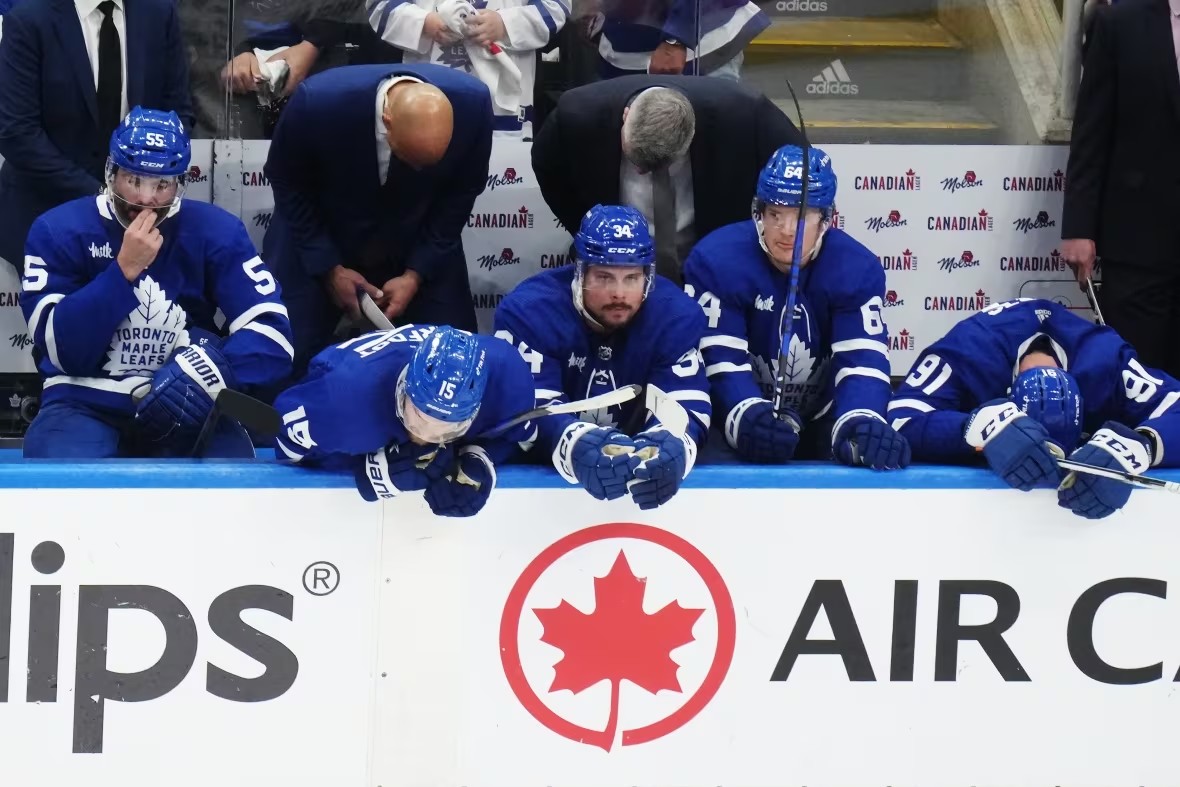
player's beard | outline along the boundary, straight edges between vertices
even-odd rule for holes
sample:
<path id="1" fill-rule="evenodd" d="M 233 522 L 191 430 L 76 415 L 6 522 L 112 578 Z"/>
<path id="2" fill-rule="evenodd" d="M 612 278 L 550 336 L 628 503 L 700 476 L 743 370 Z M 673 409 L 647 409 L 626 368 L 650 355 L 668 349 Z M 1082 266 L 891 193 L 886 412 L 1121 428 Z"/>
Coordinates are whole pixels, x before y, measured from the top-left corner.
<path id="1" fill-rule="evenodd" d="M 635 312 L 635 308 L 624 302 L 606 304 L 594 316 L 595 320 L 607 330 L 616 330 L 625 327 L 631 320 Z"/>

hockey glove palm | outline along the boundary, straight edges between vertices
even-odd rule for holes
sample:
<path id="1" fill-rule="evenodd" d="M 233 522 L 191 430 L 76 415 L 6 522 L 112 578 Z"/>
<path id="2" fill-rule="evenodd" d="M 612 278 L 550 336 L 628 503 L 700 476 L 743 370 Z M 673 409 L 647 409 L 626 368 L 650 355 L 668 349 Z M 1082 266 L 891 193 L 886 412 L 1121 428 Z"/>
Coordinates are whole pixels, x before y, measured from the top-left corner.
<path id="1" fill-rule="evenodd" d="M 907 440 L 880 418 L 864 415 L 849 418 L 838 425 L 833 434 L 833 454 L 843 464 L 851 466 L 863 465 L 876 470 L 907 468 L 911 459 L 911 450 Z"/>
<path id="2" fill-rule="evenodd" d="M 658 429 L 640 433 L 635 439 L 636 452 L 630 458 L 634 479 L 629 486 L 632 497 L 642 510 L 653 509 L 669 501 L 678 491 L 689 466 L 689 457 L 685 441 L 665 430 Z"/>
<path id="3" fill-rule="evenodd" d="M 788 462 L 793 456 L 799 442 L 800 420 L 797 414 L 789 412 L 785 421 L 775 417 L 773 404 L 768 400 L 750 399 L 738 404 L 727 417 L 726 438 L 730 445 L 746 460 L 759 463 L 778 464 Z"/>
<path id="4" fill-rule="evenodd" d="M 425 499 L 436 516 L 467 517 L 475 515 L 483 508 L 496 484 L 496 471 L 492 461 L 482 447 L 470 445 L 459 449 L 454 473 L 431 480 L 426 488 Z"/>
<path id="5" fill-rule="evenodd" d="M 1043 426 L 1023 413 L 1016 404 L 1006 399 L 998 399 L 984 404 L 972 412 L 965 429 L 964 438 L 969 445 L 982 452 L 989 465 L 1010 487 L 1026 491 L 1049 482 L 1056 484 L 1060 474 L 1056 460 L 1048 446 L 1050 437 Z"/>
<path id="6" fill-rule="evenodd" d="M 1151 465 L 1151 448 L 1147 438 L 1116 422 L 1108 421 L 1089 440 L 1070 455 L 1070 460 L 1138 475 Z M 1079 516 L 1090 519 L 1100 519 L 1110 515 L 1126 504 L 1133 489 L 1131 485 L 1119 480 L 1089 474 L 1073 472 L 1066 476 L 1058 491 L 1059 506 L 1069 509 Z"/>
<path id="7" fill-rule="evenodd" d="M 135 420 L 143 435 L 150 441 L 194 441 L 213 409 L 215 399 L 222 389 L 234 388 L 236 384 L 230 364 L 222 353 L 216 340 L 200 344 L 194 344 L 181 348 L 154 374 L 150 390 L 138 404 Z"/>
<path id="8" fill-rule="evenodd" d="M 568 482 L 581 484 L 595 499 L 611 500 L 627 495 L 627 483 L 633 479 L 628 455 L 635 451 L 635 444 L 630 437 L 612 428 L 600 427 L 584 422 L 575 422 L 564 430 L 553 454 L 554 467 Z"/>
<path id="9" fill-rule="evenodd" d="M 408 442 L 400 445 L 393 445 L 360 458 L 354 472 L 358 491 L 364 499 L 371 502 L 392 498 L 403 492 L 425 490 L 431 481 L 440 478 L 450 470 L 455 457 L 452 447 L 422 446 Z"/>

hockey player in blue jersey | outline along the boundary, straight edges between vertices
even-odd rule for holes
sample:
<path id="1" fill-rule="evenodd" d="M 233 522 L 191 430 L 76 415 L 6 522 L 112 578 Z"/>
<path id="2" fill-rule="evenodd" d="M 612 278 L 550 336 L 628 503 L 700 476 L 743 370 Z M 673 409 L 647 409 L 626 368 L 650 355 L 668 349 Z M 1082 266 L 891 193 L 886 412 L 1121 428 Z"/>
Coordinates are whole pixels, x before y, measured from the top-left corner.
<path id="1" fill-rule="evenodd" d="M 305 378 L 275 398 L 275 406 L 282 415 L 283 428 L 277 440 L 278 457 L 308 467 L 353 469 L 359 492 L 367 500 L 389 499 L 408 491 L 421 491 L 434 513 L 445 516 L 472 516 L 481 510 L 496 485 L 496 465 L 531 446 L 538 432 L 535 422 L 520 423 L 498 436 L 480 439 L 479 435 L 531 408 L 533 381 L 527 365 L 510 345 L 490 337 L 477 336 L 454 328 L 412 324 L 385 331 L 372 332 L 322 351 L 313 358 Z"/>
<path id="2" fill-rule="evenodd" d="M 258 256 L 241 221 L 223 209 L 196 200 L 182 201 L 190 158 L 190 142 L 177 114 L 136 107 L 112 134 L 104 192 L 53 208 L 35 221 L 27 238 L 21 306 L 33 341 L 34 358 L 44 379 L 42 407 L 25 435 L 24 456 L 46 458 L 160 457 L 189 455 L 220 391 L 272 385 L 289 373 L 293 356 L 290 327 L 277 283 Z M 254 457 L 253 445 L 242 427 L 223 418 L 203 447 L 205 456 Z"/>
<path id="3" fill-rule="evenodd" d="M 1056 456 L 1139 475 L 1152 466 L 1180 467 L 1180 381 L 1140 363 L 1133 348 L 1110 328 L 1093 324 L 1050 300 L 1022 299 L 996 303 L 961 321 L 921 355 L 888 407 L 894 428 L 909 439 L 917 460 L 944 463 L 969 463 L 980 455 L 1010 486 L 1026 491 L 1041 485 L 1058 486 L 1059 505 L 1087 518 L 1103 518 L 1124 506 L 1133 487 L 1121 481 L 1082 473 L 1065 474 L 1058 468 Z"/>
<path id="4" fill-rule="evenodd" d="M 786 418 L 776 418 L 772 402 L 789 290 L 802 188 L 802 149 L 788 145 L 775 152 L 760 173 L 752 206 L 752 220 L 715 229 L 695 246 L 684 265 L 685 292 L 697 299 L 709 323 L 701 347 L 726 441 L 746 461 L 781 464 L 795 458 L 836 458 L 845 464 L 884 469 L 906 467 L 911 456 L 907 443 L 887 423 L 884 416 L 891 394 L 886 326 L 881 315 L 886 280 L 877 256 L 841 230 L 829 228 L 838 187 L 829 156 L 818 148 L 809 149 L 808 198 L 797 298 L 787 356 Z"/>
<path id="5" fill-rule="evenodd" d="M 687 409 L 688 429 L 680 435 L 671 418 L 647 411 L 642 399 L 574 416 L 549 416 L 540 420 L 540 443 L 551 456 L 556 469 L 568 482 L 580 484 L 597 499 L 617 499 L 629 493 L 641 509 L 652 509 L 671 499 L 692 467 L 711 420 L 708 385 L 698 347 L 705 321 L 700 309 L 670 281 L 654 273 L 654 250 L 645 218 L 633 207 L 597 205 L 587 212 L 574 239 L 575 264 L 535 275 L 519 284 L 500 304 L 493 319 L 497 336 L 516 346 L 533 373 L 537 405 L 588 398 L 629 384 L 654 385 L 668 394 L 673 410 Z"/>

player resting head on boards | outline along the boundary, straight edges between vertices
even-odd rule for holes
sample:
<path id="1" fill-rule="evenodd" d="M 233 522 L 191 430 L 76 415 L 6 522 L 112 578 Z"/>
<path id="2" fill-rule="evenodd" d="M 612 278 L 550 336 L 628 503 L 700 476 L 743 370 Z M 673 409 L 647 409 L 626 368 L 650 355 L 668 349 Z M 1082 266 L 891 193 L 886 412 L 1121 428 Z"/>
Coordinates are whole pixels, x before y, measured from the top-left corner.
<path id="1" fill-rule="evenodd" d="M 155 227 L 179 211 L 185 190 L 191 153 L 189 139 L 177 114 L 136 106 L 113 132 L 105 170 L 106 196 L 112 213 L 123 227 L 127 228 L 143 210 L 156 212 Z"/>
<path id="2" fill-rule="evenodd" d="M 476 343 L 471 335 L 455 329 L 444 327 L 437 330 L 421 344 L 399 376 L 396 392 L 396 410 L 411 441 L 418 445 L 442 447 L 457 440 L 467 433 L 478 414 L 488 381 L 486 371 L 487 351 Z"/>
<path id="3" fill-rule="evenodd" d="M 895 429 L 908 438 L 919 461 L 969 464 L 983 459 L 1006 484 L 1017 489 L 1056 488 L 1059 505 L 1086 519 L 1110 516 L 1128 502 L 1132 486 L 1119 479 L 1063 470 L 1057 463 L 1061 458 L 1122 473 L 1141 475 L 1151 466 L 1180 466 L 1180 382 L 1161 371 L 1143 366 L 1134 349 L 1112 329 L 1093 323 L 1048 299 L 1021 299 L 991 304 L 956 324 L 947 334 L 923 351 L 887 409 Z"/>

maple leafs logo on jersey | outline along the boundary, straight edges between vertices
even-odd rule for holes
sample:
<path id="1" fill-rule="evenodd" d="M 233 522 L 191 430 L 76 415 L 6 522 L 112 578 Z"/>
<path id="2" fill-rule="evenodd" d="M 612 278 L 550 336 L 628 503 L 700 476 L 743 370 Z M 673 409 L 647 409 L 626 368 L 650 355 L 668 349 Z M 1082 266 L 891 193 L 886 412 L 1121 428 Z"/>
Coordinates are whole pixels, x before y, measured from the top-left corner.
<path id="1" fill-rule="evenodd" d="M 613 370 L 605 368 L 593 368 L 589 376 L 585 398 L 589 398 L 604 393 L 615 390 L 617 387 L 613 373 Z M 619 405 L 611 407 L 604 407 L 584 411 L 579 414 L 579 420 L 605 427 L 617 428 L 618 422 L 616 416 L 619 411 Z"/>
<path id="2" fill-rule="evenodd" d="M 469 54 L 464 43 L 460 41 L 456 43 L 439 47 L 439 53 L 435 62 L 454 69 L 462 69 L 468 73 L 472 73 L 472 65 Z"/>
<path id="3" fill-rule="evenodd" d="M 190 344 L 186 327 L 188 320 L 184 308 L 167 299 L 167 294 L 151 276 L 145 276 L 135 287 L 138 304 L 114 332 L 103 369 L 113 377 L 152 374 L 166 362 L 174 348 Z"/>

